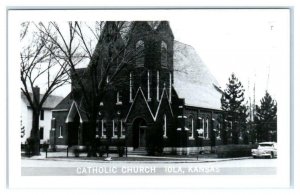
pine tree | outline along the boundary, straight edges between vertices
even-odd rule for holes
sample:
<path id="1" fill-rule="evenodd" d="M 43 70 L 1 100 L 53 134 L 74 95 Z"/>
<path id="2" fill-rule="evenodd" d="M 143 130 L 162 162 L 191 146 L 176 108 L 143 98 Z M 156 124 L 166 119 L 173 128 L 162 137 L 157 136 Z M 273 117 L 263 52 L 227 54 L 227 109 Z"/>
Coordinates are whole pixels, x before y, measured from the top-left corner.
<path id="1" fill-rule="evenodd" d="M 240 132 L 241 128 L 243 127 L 246 120 L 246 107 L 243 107 L 244 99 L 244 90 L 243 86 L 236 76 L 235 76 L 233 72 L 231 76 L 229 79 L 229 83 L 227 84 L 227 88 L 225 89 L 221 99 L 221 108 L 225 111 L 224 114 L 224 122 L 225 127 L 229 128 L 232 134 L 232 140 L 234 144 L 238 144 L 239 140 Z M 223 133 L 223 143 L 225 144 L 227 143 L 227 139 L 229 132 L 228 132 L 224 135 Z"/>
<path id="2" fill-rule="evenodd" d="M 255 115 L 256 132 L 258 141 L 277 141 L 277 104 L 275 100 L 273 100 L 269 93 L 268 94 L 267 90 L 265 96 L 261 99 L 260 104 L 261 102 L 261 106 L 256 106 L 256 117 Z"/>

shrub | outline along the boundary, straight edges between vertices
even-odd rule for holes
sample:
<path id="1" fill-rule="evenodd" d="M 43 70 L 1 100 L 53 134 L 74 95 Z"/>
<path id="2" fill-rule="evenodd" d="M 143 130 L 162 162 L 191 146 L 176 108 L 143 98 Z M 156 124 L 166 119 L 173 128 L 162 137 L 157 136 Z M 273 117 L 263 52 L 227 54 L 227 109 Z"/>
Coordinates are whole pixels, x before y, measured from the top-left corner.
<path id="1" fill-rule="evenodd" d="M 123 156 L 125 152 L 124 149 L 125 149 L 124 145 L 125 147 L 125 141 L 123 140 L 118 139 L 116 143 L 119 157 L 123 157 Z"/>
<path id="2" fill-rule="evenodd" d="M 77 145 L 72 147 L 72 151 L 75 157 L 79 157 L 81 155 L 79 154 L 87 151 L 87 148 L 84 146 L 79 146 Z"/>
<path id="3" fill-rule="evenodd" d="M 46 152 L 48 150 L 49 146 L 49 141 L 44 141 L 42 145 L 43 151 Z"/>
<path id="4" fill-rule="evenodd" d="M 251 149 L 255 148 L 255 146 L 253 145 L 221 145 L 223 146 L 218 146 L 216 147 L 216 151 L 218 158 L 242 157 L 251 156 Z"/>
<path id="5" fill-rule="evenodd" d="M 31 156 L 32 154 L 32 153 L 34 146 L 34 139 L 30 137 L 28 138 L 27 139 L 25 143 L 25 155 L 27 156 Z"/>

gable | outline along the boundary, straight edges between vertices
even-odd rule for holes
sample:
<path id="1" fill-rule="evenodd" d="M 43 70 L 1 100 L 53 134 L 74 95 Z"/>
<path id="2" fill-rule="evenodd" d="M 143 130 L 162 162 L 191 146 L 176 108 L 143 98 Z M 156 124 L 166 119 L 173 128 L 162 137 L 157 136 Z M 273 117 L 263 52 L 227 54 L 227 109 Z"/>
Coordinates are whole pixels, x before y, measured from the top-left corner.
<path id="1" fill-rule="evenodd" d="M 62 101 L 61 100 L 59 104 L 58 102 L 58 105 L 53 109 L 57 110 L 60 110 L 69 109 L 71 106 L 73 100 L 71 98 L 71 93 L 73 92 L 70 92 Z"/>
<path id="2" fill-rule="evenodd" d="M 154 117 L 152 112 L 142 91 L 141 88 L 139 88 L 132 104 L 129 110 L 125 120 L 127 122 L 131 122 L 138 116 L 143 118 L 147 121 L 146 122 L 150 123 L 154 121 Z"/>
<path id="3" fill-rule="evenodd" d="M 163 91 L 158 107 L 156 112 L 155 119 L 156 120 L 162 119 L 163 115 L 165 114 L 170 117 L 171 117 L 175 116 L 173 115 L 173 111 L 171 106 L 169 102 L 168 96 L 167 95 L 166 90 L 164 87 Z"/>

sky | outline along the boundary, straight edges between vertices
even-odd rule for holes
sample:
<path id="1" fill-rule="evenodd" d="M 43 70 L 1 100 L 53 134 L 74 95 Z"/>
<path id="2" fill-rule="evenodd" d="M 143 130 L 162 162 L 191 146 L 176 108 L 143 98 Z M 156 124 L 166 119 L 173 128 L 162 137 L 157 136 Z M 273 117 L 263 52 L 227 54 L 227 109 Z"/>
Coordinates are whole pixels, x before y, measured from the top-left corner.
<path id="1" fill-rule="evenodd" d="M 217 80 L 224 90 L 231 74 L 234 73 L 242 83 L 246 91 L 245 94 L 246 98 L 253 97 L 253 89 L 255 84 L 255 94 L 256 104 L 264 96 L 266 89 L 275 99 L 280 92 L 279 88 L 281 73 L 282 68 L 288 69 L 289 63 L 289 24 L 288 15 L 286 11 L 246 10 L 210 10 L 199 15 L 204 17 L 197 17 L 197 22 L 194 24 L 184 21 L 170 21 L 175 38 L 177 40 L 190 45 L 194 47 L 203 61 Z"/>
<path id="2" fill-rule="evenodd" d="M 154 12 L 150 10 L 145 10 L 138 12 L 129 11 L 124 14 L 117 11 L 106 14 L 104 10 L 100 13 L 92 10 L 88 15 L 88 21 L 84 18 L 85 13 L 73 15 L 71 19 L 91 22 L 98 18 L 104 21 L 107 20 L 167 20 L 169 21 L 176 40 L 192 46 L 217 80 L 222 89 L 225 89 L 228 79 L 233 72 L 244 86 L 246 99 L 253 98 L 254 95 L 253 90 L 255 84 L 255 93 L 256 105 L 264 95 L 267 89 L 275 100 L 280 94 L 282 87 L 287 87 L 281 81 L 289 79 L 287 74 L 289 66 L 289 59 L 290 55 L 289 50 L 289 12 L 286 10 L 254 10 L 238 9 L 234 10 L 230 9 L 204 9 L 200 10 L 161 10 Z M 70 91 L 70 85 L 57 90 L 54 94 L 64 96 Z M 67 20 L 69 15 L 65 12 L 66 18 Z M 56 21 L 52 14 L 51 19 Z M 58 20 L 62 20 L 58 14 Z"/>

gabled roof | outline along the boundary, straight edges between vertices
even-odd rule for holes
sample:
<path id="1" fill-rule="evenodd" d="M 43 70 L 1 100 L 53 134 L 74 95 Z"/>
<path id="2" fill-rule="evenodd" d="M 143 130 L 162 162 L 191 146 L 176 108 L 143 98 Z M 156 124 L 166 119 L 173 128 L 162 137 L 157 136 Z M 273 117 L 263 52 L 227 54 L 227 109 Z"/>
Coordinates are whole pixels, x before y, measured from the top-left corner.
<path id="1" fill-rule="evenodd" d="M 221 108 L 221 101 L 220 101 L 222 94 L 217 81 L 211 73 L 208 68 L 203 62 L 193 47 L 174 40 L 174 59 L 173 63 L 174 69 L 174 87 L 179 97 L 185 99 L 185 105 L 220 110 Z"/>
<path id="2" fill-rule="evenodd" d="M 71 92 L 61 101 L 60 102 L 55 108 L 55 110 L 60 110 L 69 109 L 71 107 L 73 100 L 71 98 L 71 93 L 73 92 Z"/>
<path id="3" fill-rule="evenodd" d="M 44 109 L 52 109 L 56 107 L 59 103 L 60 102 L 63 100 L 63 97 L 59 96 L 51 95 L 50 94 L 44 103 L 43 106 Z M 27 107 L 31 107 L 25 95 L 23 94 L 25 93 L 21 93 L 21 97 L 22 101 L 24 101 Z M 43 96 L 44 96 L 44 94 L 40 94 L 40 98 L 41 100 Z M 33 97 L 31 92 L 30 94 L 31 98 Z"/>
<path id="4" fill-rule="evenodd" d="M 71 122 L 73 122 L 75 115 L 78 114 L 80 119 L 80 123 L 87 122 L 88 120 L 87 116 L 86 116 L 85 112 L 84 112 L 81 110 L 80 109 L 76 102 L 77 101 L 73 101 L 68 113 L 67 118 L 66 116 L 66 121 L 65 121 L 66 123 Z"/>

